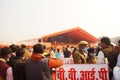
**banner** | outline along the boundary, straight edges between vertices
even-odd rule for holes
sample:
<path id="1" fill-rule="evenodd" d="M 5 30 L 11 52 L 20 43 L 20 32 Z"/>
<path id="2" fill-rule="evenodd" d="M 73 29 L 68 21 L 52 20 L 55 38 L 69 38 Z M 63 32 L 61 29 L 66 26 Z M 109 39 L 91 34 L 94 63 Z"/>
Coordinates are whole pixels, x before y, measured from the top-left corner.
<path id="1" fill-rule="evenodd" d="M 64 65 L 56 69 L 56 76 L 55 74 L 56 80 L 109 80 L 109 75 L 108 77 L 109 72 L 108 69 L 108 65 L 106 64 L 64 64 Z"/>

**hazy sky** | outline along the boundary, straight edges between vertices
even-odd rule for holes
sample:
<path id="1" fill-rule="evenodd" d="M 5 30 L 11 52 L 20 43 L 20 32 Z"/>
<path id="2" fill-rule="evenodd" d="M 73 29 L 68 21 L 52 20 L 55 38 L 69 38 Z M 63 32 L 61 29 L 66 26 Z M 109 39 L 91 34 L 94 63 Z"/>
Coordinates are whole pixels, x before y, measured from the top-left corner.
<path id="1" fill-rule="evenodd" d="M 46 34 L 53 33 L 59 31 L 64 30 L 75 27 L 80 26 L 80 27 L 96 37 L 105 36 L 111 37 L 120 36 L 120 31 L 119 33 L 120 25 L 120 0 L 0 0 L 0 41 L 16 41 L 34 38 L 39 37 Z"/>

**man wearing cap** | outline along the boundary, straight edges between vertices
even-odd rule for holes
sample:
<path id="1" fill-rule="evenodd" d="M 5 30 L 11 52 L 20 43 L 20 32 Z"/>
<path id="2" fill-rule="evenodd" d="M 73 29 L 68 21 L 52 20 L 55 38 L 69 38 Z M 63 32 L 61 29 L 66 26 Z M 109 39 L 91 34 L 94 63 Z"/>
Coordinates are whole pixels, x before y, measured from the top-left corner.
<path id="1" fill-rule="evenodd" d="M 86 41 L 80 41 L 79 44 L 79 48 L 75 53 L 73 59 L 75 64 L 82 64 L 86 63 L 86 55 L 85 54 L 87 51 L 88 42 Z"/>

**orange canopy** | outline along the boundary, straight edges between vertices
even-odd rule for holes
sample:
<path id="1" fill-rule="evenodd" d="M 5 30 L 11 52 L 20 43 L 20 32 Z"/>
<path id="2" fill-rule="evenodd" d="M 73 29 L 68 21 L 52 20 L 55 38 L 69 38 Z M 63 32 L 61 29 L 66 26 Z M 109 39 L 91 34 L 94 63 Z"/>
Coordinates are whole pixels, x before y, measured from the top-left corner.
<path id="1" fill-rule="evenodd" d="M 98 39 L 84 30 L 79 27 L 76 27 L 74 28 L 62 31 L 47 35 L 42 37 L 43 39 L 43 41 L 48 42 L 56 41 L 59 42 L 66 42 L 64 43 L 68 42 L 72 42 L 77 43 L 82 40 L 85 40 L 91 43 L 94 43 L 98 41 Z"/>

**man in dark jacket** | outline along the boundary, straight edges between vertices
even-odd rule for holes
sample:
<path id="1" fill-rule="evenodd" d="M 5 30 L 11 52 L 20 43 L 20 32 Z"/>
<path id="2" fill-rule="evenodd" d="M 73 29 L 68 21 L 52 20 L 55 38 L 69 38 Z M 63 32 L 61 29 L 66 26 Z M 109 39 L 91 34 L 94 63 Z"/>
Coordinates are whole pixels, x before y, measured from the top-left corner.
<path id="1" fill-rule="evenodd" d="M 101 44 L 102 49 L 103 50 L 99 51 L 98 56 L 98 63 L 102 63 L 100 62 L 105 63 L 101 61 L 104 61 L 104 58 L 107 58 L 108 60 L 108 64 L 110 69 L 109 76 L 109 80 L 112 80 L 113 74 L 113 72 L 112 71 L 115 66 L 116 66 L 118 53 L 111 47 L 111 42 L 109 38 L 107 37 L 102 37 L 100 41 L 100 46 Z"/>
<path id="2" fill-rule="evenodd" d="M 25 63 L 24 56 L 25 52 L 23 48 L 19 48 L 16 52 L 16 57 L 13 58 L 9 63 L 9 64 L 13 69 L 13 74 L 14 80 L 26 80 L 25 77 L 25 66 L 24 68 Z"/>

